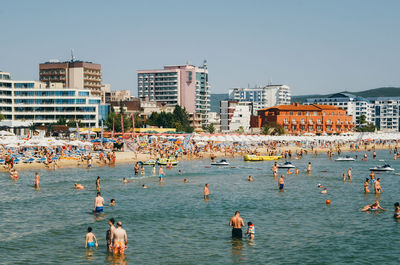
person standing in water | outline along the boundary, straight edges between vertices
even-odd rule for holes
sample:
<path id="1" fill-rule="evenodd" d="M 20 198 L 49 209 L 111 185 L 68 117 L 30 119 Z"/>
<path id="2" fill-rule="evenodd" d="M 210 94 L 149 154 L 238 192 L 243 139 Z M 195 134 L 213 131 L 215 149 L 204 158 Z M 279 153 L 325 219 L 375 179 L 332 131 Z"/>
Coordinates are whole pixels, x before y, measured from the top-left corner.
<path id="1" fill-rule="evenodd" d="M 369 178 L 366 178 L 365 182 L 364 183 L 364 191 L 367 195 L 369 192 Z"/>
<path id="2" fill-rule="evenodd" d="M 232 226 L 232 238 L 241 239 L 242 239 L 242 227 L 246 226 L 245 225 L 243 220 L 240 216 L 240 212 L 238 211 L 236 211 L 234 216 L 230 218 L 229 226 Z"/>
<path id="3" fill-rule="evenodd" d="M 117 227 L 114 229 L 111 237 L 113 242 L 114 255 L 118 254 L 123 255 L 125 250 L 126 249 L 128 244 L 128 240 L 126 231 L 122 228 L 122 222 L 118 221 L 120 222 L 117 222 Z"/>
<path id="4" fill-rule="evenodd" d="M 158 173 L 159 173 L 159 181 L 162 182 L 163 182 L 164 174 L 163 166 L 160 166 Z"/>
<path id="5" fill-rule="evenodd" d="M 90 227 L 89 226 L 87 230 L 88 232 L 85 237 L 86 241 L 85 239 L 85 248 L 96 247 L 98 247 L 98 243 L 96 238 L 94 234 L 93 232 L 92 234 L 92 228 Z"/>
<path id="6" fill-rule="evenodd" d="M 104 202 L 104 198 L 102 197 L 101 196 L 100 192 L 97 192 L 97 196 L 96 196 L 94 204 L 94 208 L 93 212 L 96 213 L 101 213 L 103 212 Z"/>
<path id="7" fill-rule="evenodd" d="M 284 180 L 284 175 L 281 175 L 278 181 L 278 184 L 279 190 L 283 190 L 284 188 L 285 183 Z"/>
<path id="8" fill-rule="evenodd" d="M 99 191 L 101 190 L 100 181 L 101 179 L 99 175 L 96 180 L 96 190 Z"/>
<path id="9" fill-rule="evenodd" d="M 112 251 L 112 235 L 115 229 L 114 222 L 115 224 L 115 222 L 114 218 L 110 218 L 108 222 L 109 228 L 110 226 L 109 231 L 108 229 L 106 233 L 107 249 L 110 251 Z"/>
<path id="10" fill-rule="evenodd" d="M 312 170 L 311 162 L 309 162 L 307 168 L 307 174 L 311 174 L 311 168 Z"/>
<path id="11" fill-rule="evenodd" d="M 374 184 L 375 192 L 376 194 L 380 194 L 382 191 L 382 189 L 380 183 L 380 178 L 377 178 Z"/>
<path id="12" fill-rule="evenodd" d="M 40 174 L 39 176 L 38 172 L 35 173 L 35 178 L 34 185 L 35 189 L 39 190 Z"/>
<path id="13" fill-rule="evenodd" d="M 349 181 L 353 180 L 352 179 L 352 168 L 350 167 L 347 172 L 347 176 Z"/>
<path id="14" fill-rule="evenodd" d="M 210 193 L 209 188 L 209 184 L 207 184 L 209 183 L 205 184 L 205 186 L 203 190 L 204 198 L 206 200 L 210 199 L 209 198 Z"/>

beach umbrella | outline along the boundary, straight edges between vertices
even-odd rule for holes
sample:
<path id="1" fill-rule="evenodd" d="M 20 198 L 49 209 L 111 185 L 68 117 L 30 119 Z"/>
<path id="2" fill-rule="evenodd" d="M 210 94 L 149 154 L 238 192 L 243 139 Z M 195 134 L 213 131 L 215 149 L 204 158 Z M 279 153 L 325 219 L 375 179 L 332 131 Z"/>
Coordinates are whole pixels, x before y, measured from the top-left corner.
<path id="1" fill-rule="evenodd" d="M 214 135 L 213 135 L 208 139 L 211 141 L 217 141 L 217 137 Z"/>
<path id="2" fill-rule="evenodd" d="M 221 141 L 222 142 L 226 141 L 226 138 L 224 136 L 220 135 L 216 137 L 217 141 Z"/>
<path id="3" fill-rule="evenodd" d="M 177 139 L 180 140 L 184 140 L 186 138 L 183 136 L 178 136 Z"/>

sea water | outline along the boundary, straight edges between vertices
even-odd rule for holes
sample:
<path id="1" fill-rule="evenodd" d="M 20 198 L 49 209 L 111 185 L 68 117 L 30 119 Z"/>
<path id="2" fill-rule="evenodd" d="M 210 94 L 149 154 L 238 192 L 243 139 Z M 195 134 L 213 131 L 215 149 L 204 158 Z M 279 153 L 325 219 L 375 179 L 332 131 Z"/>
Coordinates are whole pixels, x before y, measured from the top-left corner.
<path id="1" fill-rule="evenodd" d="M 286 175 L 286 185 L 283 192 L 278 191 L 277 179 L 273 178 L 271 168 L 273 161 L 259 162 L 244 162 L 241 158 L 229 159 L 230 167 L 210 166 L 210 160 L 181 161 L 173 170 L 166 170 L 165 183 L 160 184 L 157 177 L 151 175 L 151 167 L 146 167 L 145 176 L 134 176 L 133 164 L 89 169 L 80 168 L 38 171 L 41 177 L 39 192 L 33 189 L 34 171 L 20 171 L 19 181 L 12 181 L 5 172 L 0 175 L 0 264 L 233 264 L 400 264 L 399 248 L 400 226 L 393 218 L 393 203 L 400 200 L 399 192 L 400 176 L 393 173 L 376 174 L 381 180 L 383 192 L 378 198 L 373 193 L 373 186 L 369 195 L 363 193 L 363 183 L 369 172 L 368 168 L 380 164 L 385 159 L 400 173 L 400 161 L 394 161 L 388 151 L 378 151 L 376 160 L 348 162 L 333 162 L 324 153 L 317 156 L 309 155 L 300 160 L 291 160 L 301 170 L 299 175 L 287 175 L 285 169 L 278 172 Z M 122 222 L 127 232 L 129 241 L 125 256 L 122 260 L 107 253 L 105 236 L 108 228 L 108 219 L 112 217 Z M 239 241 L 231 240 L 231 229 L 228 224 L 235 211 L 239 211 L 245 222 L 251 221 L 255 226 L 256 233 L 253 242 L 246 239 Z M 116 207 L 106 206 L 103 214 L 92 215 L 96 193 L 95 179 L 101 177 L 101 191 L 107 205 L 113 197 L 116 201 Z M 86 230 L 90 225 L 100 244 L 97 249 L 88 250 L 84 248 Z M 370 213 L 359 212 L 362 207 L 373 202 L 377 198 L 387 211 Z M 343 182 L 342 176 L 350 166 L 353 170 L 353 182 Z M 205 183 L 209 183 L 211 195 L 208 201 L 204 201 L 202 191 Z M 312 176 L 305 174 L 308 161 L 312 163 Z M 328 194 L 321 194 L 318 183 L 328 187 Z M 74 182 L 85 186 L 86 190 L 74 190 Z M 126 184 L 121 183 L 123 176 L 133 182 Z M 247 182 L 248 175 L 253 175 L 254 182 Z M 332 200 L 330 205 L 324 204 L 327 199 Z M 148 189 L 141 189 L 142 184 L 148 185 Z M 183 183 L 184 178 L 189 179 L 189 183 Z M 357 153 L 345 153 L 353 156 Z M 177 174 L 182 169 L 182 175 Z"/>

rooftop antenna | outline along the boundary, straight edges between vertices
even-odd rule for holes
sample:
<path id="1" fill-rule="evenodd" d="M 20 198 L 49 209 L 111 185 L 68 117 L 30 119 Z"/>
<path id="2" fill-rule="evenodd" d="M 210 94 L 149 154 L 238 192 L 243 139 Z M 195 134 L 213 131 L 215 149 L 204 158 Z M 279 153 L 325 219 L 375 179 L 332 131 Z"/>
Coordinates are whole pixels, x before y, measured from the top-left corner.
<path id="1" fill-rule="evenodd" d="M 71 51 L 71 62 L 74 62 L 75 60 L 74 54 L 74 50 L 72 48 Z"/>

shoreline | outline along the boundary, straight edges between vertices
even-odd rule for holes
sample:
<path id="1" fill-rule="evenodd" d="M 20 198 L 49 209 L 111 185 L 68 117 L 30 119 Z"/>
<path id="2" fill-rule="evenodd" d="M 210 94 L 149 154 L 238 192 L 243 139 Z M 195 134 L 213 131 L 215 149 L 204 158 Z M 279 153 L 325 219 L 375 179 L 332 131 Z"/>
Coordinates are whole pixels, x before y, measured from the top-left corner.
<path id="1" fill-rule="evenodd" d="M 221 151 L 216 151 L 200 152 L 198 156 L 194 156 L 184 155 L 177 160 L 184 161 L 205 159 L 209 159 L 212 155 L 218 158 L 233 158 L 251 153 L 248 151 L 254 151 L 261 155 L 269 155 L 270 150 L 271 151 L 279 153 L 287 151 L 291 151 L 294 155 L 301 150 L 307 150 L 308 154 L 317 152 L 319 154 L 329 152 L 327 151 L 332 151 L 337 155 L 337 147 L 327 146 L 329 147 L 320 147 L 314 148 L 312 152 L 309 147 L 305 148 L 300 146 L 281 146 L 274 149 L 270 149 L 265 147 L 239 152 L 235 152 L 227 151 L 226 153 Z M 100 162 L 96 157 L 92 164 L 92 168 L 95 168 L 105 166 L 112 166 L 133 164 L 138 161 L 145 161 L 152 158 L 149 154 L 131 152 L 116 152 L 116 160 L 115 165 L 104 164 L 100 166 Z M 343 152 L 370 152 L 374 150 L 390 150 L 397 146 L 395 144 L 385 145 L 369 144 L 371 145 L 363 146 L 356 150 L 347 145 L 341 146 L 340 149 Z M 49 170 L 54 170 L 51 164 L 49 168 L 46 164 L 34 162 L 36 163 L 21 163 L 14 166 L 18 171 L 30 171 L 46 169 Z M 57 163 L 57 169 L 68 168 L 87 168 L 86 161 L 80 162 L 74 159 L 60 159 Z M 4 165 L 0 168 L 0 172 L 10 172 Z"/>

